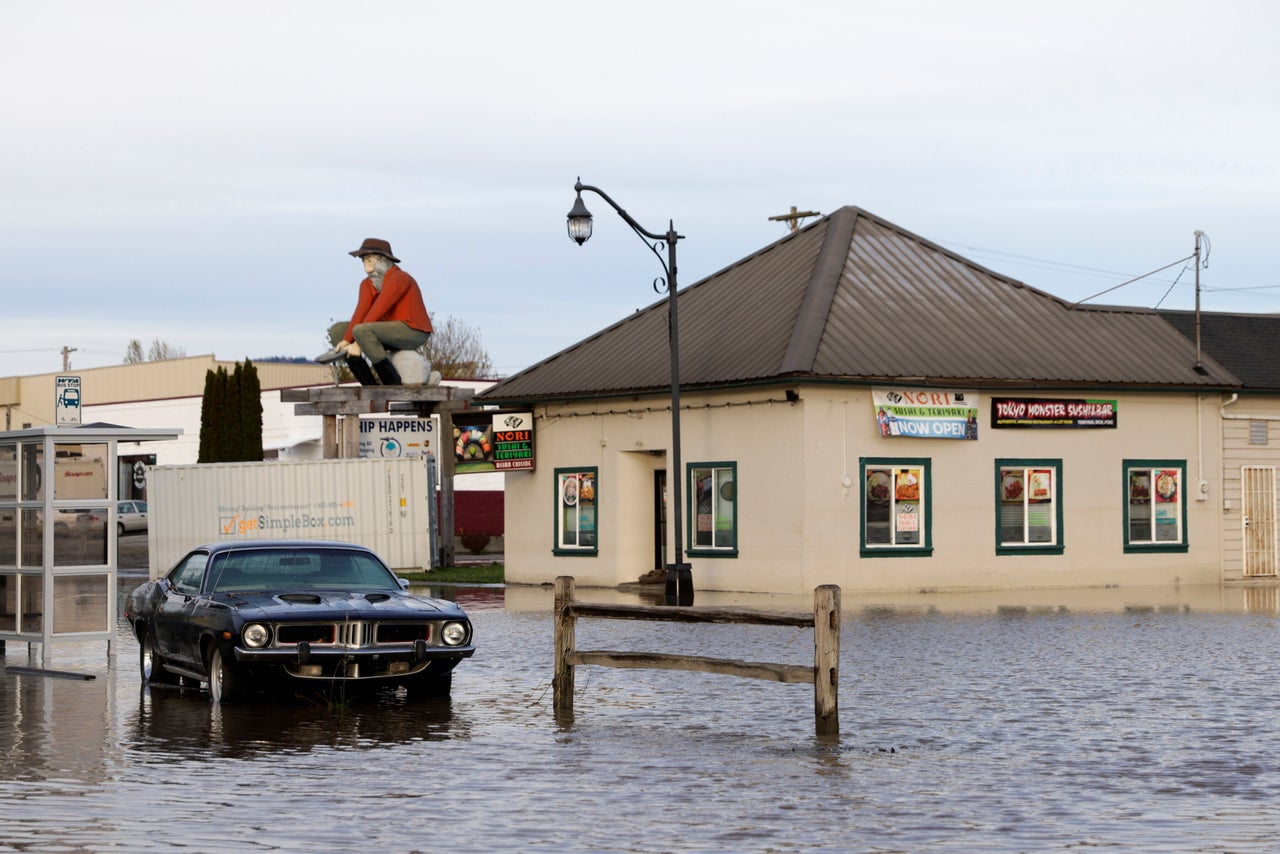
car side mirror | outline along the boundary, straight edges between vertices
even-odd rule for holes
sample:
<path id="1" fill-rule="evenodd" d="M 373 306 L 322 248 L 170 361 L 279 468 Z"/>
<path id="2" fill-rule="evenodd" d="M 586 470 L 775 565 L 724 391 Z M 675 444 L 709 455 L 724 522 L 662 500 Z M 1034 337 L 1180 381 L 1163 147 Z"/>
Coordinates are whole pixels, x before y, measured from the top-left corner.
<path id="1" fill-rule="evenodd" d="M 410 584 L 409 580 L 402 577 L 397 577 L 397 581 L 401 589 L 405 591 L 409 589 Z"/>

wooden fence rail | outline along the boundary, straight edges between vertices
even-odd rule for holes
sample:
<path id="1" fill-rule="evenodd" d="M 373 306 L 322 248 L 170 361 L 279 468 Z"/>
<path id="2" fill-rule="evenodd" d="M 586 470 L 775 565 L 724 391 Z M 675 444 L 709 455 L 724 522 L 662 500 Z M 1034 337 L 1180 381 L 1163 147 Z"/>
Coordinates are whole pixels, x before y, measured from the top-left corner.
<path id="1" fill-rule="evenodd" d="M 559 712 L 573 711 L 574 667 L 578 665 L 699 671 L 789 683 L 812 683 L 814 687 L 814 709 L 816 733 L 821 736 L 839 736 L 838 697 L 838 673 L 840 618 L 840 587 L 831 584 L 815 588 L 813 614 L 745 609 L 590 603 L 575 601 L 573 577 L 561 576 L 555 580 L 555 660 L 553 680 L 554 707 Z M 814 666 L 779 664 L 661 653 L 582 650 L 576 648 L 576 620 L 585 617 L 694 623 L 725 623 L 814 628 Z"/>

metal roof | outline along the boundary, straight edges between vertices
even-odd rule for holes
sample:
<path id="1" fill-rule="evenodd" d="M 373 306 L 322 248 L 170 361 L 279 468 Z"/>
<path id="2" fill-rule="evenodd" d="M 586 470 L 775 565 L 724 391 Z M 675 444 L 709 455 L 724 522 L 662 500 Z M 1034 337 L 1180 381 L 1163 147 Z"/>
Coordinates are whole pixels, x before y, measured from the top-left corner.
<path id="1" fill-rule="evenodd" d="M 1195 345 L 1153 310 L 1111 307 L 1078 307 L 979 265 L 857 207 L 844 207 L 679 292 L 681 387 L 688 389 L 793 379 L 989 386 L 1126 386 L 1159 388 L 1236 387 L 1241 381 L 1210 357 L 1202 354 L 1203 372 L 1197 372 Z M 658 392 L 671 387 L 665 298 L 557 354 L 514 375 L 476 397 L 478 401 L 524 401 Z"/>

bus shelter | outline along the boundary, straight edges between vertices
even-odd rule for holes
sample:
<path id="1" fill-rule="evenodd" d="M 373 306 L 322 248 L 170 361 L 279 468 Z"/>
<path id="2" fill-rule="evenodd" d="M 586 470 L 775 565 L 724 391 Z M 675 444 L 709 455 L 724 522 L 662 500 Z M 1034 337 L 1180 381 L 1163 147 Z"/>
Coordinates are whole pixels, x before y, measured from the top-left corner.
<path id="1" fill-rule="evenodd" d="M 107 640 L 109 657 L 114 656 L 117 597 L 117 444 L 171 440 L 182 434 L 181 429 L 145 429 L 90 425 L 73 427 L 48 426 L 0 432 L 0 644 L 12 640 L 40 646 L 40 665 L 46 667 L 55 641 Z"/>

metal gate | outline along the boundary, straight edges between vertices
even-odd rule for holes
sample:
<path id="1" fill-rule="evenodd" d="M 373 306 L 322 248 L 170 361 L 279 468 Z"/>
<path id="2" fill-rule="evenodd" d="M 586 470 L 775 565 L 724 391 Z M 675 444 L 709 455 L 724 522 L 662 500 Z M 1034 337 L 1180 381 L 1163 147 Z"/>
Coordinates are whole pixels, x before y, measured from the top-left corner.
<path id="1" fill-rule="evenodd" d="M 1273 576 L 1278 575 L 1277 548 L 1276 468 L 1269 466 L 1241 466 L 1241 479 L 1243 519 L 1243 573 L 1244 577 Z"/>

